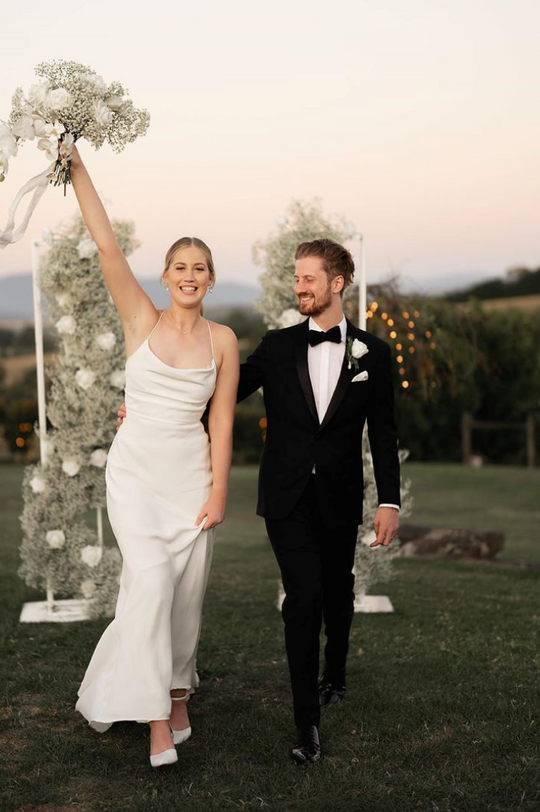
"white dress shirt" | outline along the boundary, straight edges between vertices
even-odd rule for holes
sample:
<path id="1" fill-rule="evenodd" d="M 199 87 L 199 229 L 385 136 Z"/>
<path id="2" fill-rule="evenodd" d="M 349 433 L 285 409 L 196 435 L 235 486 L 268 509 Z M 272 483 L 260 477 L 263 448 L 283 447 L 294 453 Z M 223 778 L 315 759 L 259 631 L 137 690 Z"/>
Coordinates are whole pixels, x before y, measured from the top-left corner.
<path id="1" fill-rule="evenodd" d="M 345 354 L 347 326 L 345 317 L 343 317 L 338 326 L 341 332 L 341 342 L 324 341 L 314 346 L 308 345 L 308 369 L 320 424 L 322 423 L 339 378 L 341 371 Z M 310 316 L 308 329 L 323 332 L 323 331 Z M 384 503 L 378 507 L 390 507 L 400 510 L 397 505 Z M 312 472 L 315 473 L 315 466 Z"/>

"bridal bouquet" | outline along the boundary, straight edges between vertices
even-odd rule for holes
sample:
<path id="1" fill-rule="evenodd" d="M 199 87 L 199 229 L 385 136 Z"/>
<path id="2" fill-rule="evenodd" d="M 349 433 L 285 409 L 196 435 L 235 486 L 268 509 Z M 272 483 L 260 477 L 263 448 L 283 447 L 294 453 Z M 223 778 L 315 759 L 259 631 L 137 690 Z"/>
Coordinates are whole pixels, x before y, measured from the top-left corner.
<path id="1" fill-rule="evenodd" d="M 56 186 L 64 184 L 64 193 L 70 181 L 70 158 L 74 143 L 82 136 L 97 149 L 107 141 L 117 153 L 138 137 L 146 133 L 149 123 L 148 111 L 135 108 L 128 96 L 128 91 L 118 82 L 106 83 L 102 77 L 85 65 L 71 61 L 59 60 L 37 64 L 34 72 L 43 80 L 31 86 L 27 95 L 20 87 L 15 91 L 8 123 L 0 120 L 0 182 L 6 178 L 10 158 L 16 157 L 20 145 L 27 141 L 35 141 L 51 164 L 46 171 L 30 181 L 20 191 L 10 210 L 10 221 L 6 230 L 0 233 L 0 248 L 21 238 L 31 214 L 49 181 Z M 14 233 L 14 215 L 21 198 L 33 189 L 34 197 L 21 227 Z"/>

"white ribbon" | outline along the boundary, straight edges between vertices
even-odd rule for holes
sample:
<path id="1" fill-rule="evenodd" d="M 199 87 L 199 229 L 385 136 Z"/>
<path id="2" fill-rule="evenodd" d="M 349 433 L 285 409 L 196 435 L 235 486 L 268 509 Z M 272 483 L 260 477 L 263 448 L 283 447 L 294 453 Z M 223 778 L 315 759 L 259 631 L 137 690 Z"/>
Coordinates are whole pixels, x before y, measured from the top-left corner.
<path id="1" fill-rule="evenodd" d="M 9 209 L 8 220 L 5 230 L 0 232 L 0 249 L 4 249 L 7 245 L 15 243 L 23 237 L 31 217 L 40 199 L 44 193 L 49 183 L 48 175 L 54 170 L 57 161 L 53 161 L 46 170 L 32 178 L 20 189 Z M 15 217 L 17 209 L 23 197 L 33 191 L 33 195 L 31 199 L 24 217 L 20 225 L 15 229 Z"/>

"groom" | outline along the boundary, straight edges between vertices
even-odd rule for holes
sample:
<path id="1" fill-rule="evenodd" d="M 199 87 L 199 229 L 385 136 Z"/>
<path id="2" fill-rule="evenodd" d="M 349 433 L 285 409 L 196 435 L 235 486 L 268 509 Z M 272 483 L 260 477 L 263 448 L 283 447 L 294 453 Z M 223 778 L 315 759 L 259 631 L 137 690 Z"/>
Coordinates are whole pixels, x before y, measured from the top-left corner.
<path id="1" fill-rule="evenodd" d="M 379 502 L 374 524 L 377 537 L 371 546 L 388 545 L 397 532 L 400 500 L 400 482 L 397 437 L 394 421 L 390 347 L 382 340 L 353 326 L 342 314 L 342 292 L 352 281 L 354 266 L 351 254 L 342 246 L 327 238 L 301 244 L 296 251 L 294 290 L 301 314 L 310 317 L 300 324 L 286 329 L 269 331 L 241 369 L 238 401 L 263 387 L 267 421 L 267 435 L 260 468 L 257 513 L 265 518 L 268 535 L 280 568 L 286 596 L 282 608 L 298 743 L 291 753 L 296 764 L 305 765 L 318 761 L 321 753 L 319 736 L 320 706 L 336 704 L 343 699 L 346 689 L 346 665 L 350 628 L 354 612 L 353 567 L 358 525 L 362 523 L 363 482 L 362 461 L 362 433 L 366 419 Z M 319 638 L 323 618 L 326 637 L 324 670 L 319 681 Z"/>

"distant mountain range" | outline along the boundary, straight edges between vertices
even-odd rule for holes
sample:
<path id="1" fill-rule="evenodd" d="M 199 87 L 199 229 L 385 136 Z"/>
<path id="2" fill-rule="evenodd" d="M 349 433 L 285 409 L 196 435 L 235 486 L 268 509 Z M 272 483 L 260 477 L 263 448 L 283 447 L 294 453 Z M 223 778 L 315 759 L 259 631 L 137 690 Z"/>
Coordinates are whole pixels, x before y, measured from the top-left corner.
<path id="1" fill-rule="evenodd" d="M 30 273 L 0 278 L 0 321 L 15 321 L 33 320 L 32 282 Z M 205 310 L 210 313 L 214 310 L 219 310 L 250 307 L 260 294 L 260 289 L 256 287 L 233 282 L 219 282 L 210 296 L 206 299 Z M 158 308 L 166 307 L 168 303 L 168 295 L 158 281 L 150 279 L 139 279 L 140 283 Z"/>

